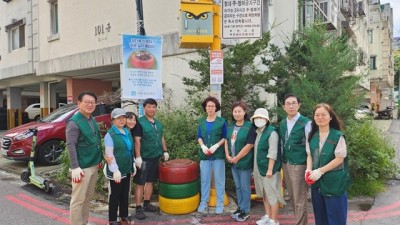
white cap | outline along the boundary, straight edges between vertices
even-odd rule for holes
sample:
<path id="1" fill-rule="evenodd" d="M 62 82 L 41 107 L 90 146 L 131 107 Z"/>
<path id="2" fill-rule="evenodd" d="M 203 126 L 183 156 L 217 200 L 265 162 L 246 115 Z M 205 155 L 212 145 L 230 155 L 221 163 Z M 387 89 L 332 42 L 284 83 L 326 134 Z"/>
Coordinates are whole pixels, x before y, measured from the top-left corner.
<path id="1" fill-rule="evenodd" d="M 268 120 L 269 122 L 270 118 L 269 120 L 269 115 L 268 111 L 264 108 L 260 108 L 256 109 L 256 110 L 254 114 L 251 118 L 250 120 L 253 121 L 254 118 L 264 118 Z"/>
<path id="2" fill-rule="evenodd" d="M 126 114 L 124 110 L 120 108 L 115 108 L 111 113 L 111 118 L 113 119 L 117 118 L 121 116 L 125 116 L 126 118 Z"/>

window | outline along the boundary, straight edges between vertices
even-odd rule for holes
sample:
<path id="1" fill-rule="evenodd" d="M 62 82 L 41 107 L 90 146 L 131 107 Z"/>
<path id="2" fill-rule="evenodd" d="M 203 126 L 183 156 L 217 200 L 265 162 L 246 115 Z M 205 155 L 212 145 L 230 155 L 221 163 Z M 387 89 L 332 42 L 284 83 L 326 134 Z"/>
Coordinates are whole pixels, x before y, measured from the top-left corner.
<path id="1" fill-rule="evenodd" d="M 11 51 L 19 48 L 25 47 L 25 24 L 11 28 L 9 32 L 10 44 L 10 49 Z"/>
<path id="2" fill-rule="evenodd" d="M 50 21 L 51 31 L 51 35 L 54 35 L 59 33 L 58 20 L 58 1 L 56 0 L 52 0 L 54 1 L 50 1 L 50 17 L 51 15 Z"/>
<path id="3" fill-rule="evenodd" d="M 373 43 L 373 30 L 369 29 L 368 32 L 368 39 L 369 43 Z"/>
<path id="4" fill-rule="evenodd" d="M 376 56 L 371 56 L 370 59 L 370 69 L 375 70 L 377 69 L 376 64 Z"/>

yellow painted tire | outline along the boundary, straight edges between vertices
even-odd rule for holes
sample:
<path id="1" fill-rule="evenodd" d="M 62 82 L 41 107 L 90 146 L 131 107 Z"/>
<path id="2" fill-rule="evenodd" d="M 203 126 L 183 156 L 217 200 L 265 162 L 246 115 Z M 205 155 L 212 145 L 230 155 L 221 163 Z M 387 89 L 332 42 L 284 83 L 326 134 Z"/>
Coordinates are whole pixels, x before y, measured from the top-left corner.
<path id="1" fill-rule="evenodd" d="M 162 212 L 169 214 L 177 215 L 186 214 L 194 212 L 198 208 L 200 201 L 200 196 L 198 192 L 197 194 L 191 197 L 183 199 L 171 199 L 165 198 L 160 195 L 159 196 L 159 207 Z"/>
<path id="2" fill-rule="evenodd" d="M 208 206 L 213 207 L 217 206 L 216 205 L 216 190 L 214 189 L 210 189 L 210 195 L 209 199 Z M 229 199 L 226 194 L 225 192 L 224 195 L 224 206 L 228 205 L 229 203 Z"/>

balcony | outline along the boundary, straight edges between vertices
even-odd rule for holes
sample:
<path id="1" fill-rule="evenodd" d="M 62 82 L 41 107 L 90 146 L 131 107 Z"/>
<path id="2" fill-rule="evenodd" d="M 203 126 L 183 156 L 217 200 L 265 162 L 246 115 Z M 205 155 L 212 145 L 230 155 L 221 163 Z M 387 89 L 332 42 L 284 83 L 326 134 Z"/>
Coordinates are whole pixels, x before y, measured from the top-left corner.
<path id="1" fill-rule="evenodd" d="M 356 14 L 354 10 L 354 5 L 355 7 L 357 3 L 356 0 L 341 0 L 340 11 L 346 19 L 347 20 L 353 20 L 355 18 L 355 14 Z"/>
<path id="2" fill-rule="evenodd" d="M 303 9 L 303 25 L 308 26 L 314 24 L 321 24 L 326 25 L 328 30 L 336 30 L 338 27 L 338 0 L 310 0 L 304 2 Z"/>
<path id="3" fill-rule="evenodd" d="M 357 12 L 359 16 L 365 16 L 366 14 L 364 8 L 364 2 L 358 2 L 358 8 Z"/>

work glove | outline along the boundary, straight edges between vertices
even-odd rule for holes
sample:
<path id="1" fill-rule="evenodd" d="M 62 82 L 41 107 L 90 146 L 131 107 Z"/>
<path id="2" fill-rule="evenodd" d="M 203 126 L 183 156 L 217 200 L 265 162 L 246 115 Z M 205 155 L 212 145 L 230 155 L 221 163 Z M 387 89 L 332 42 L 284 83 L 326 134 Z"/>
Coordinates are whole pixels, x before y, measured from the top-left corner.
<path id="1" fill-rule="evenodd" d="M 135 161 L 136 167 L 140 169 L 142 164 L 142 162 L 143 162 L 141 157 L 137 157 L 136 159 L 135 157 Z"/>
<path id="2" fill-rule="evenodd" d="M 84 173 L 80 167 L 76 167 L 78 168 L 72 169 L 71 173 L 72 172 L 71 176 L 72 180 L 72 182 L 77 183 L 79 183 L 83 177 L 84 175 Z"/>
<path id="3" fill-rule="evenodd" d="M 164 161 L 168 161 L 169 157 L 169 153 L 168 152 L 164 152 L 163 154 L 164 158 Z"/>
<path id="4" fill-rule="evenodd" d="M 202 146 L 201 144 L 201 148 L 204 154 L 208 155 L 209 154 L 209 150 L 208 147 L 203 144 Z"/>
<path id="5" fill-rule="evenodd" d="M 210 147 L 211 154 L 213 154 L 219 147 L 219 145 L 218 144 L 214 144 L 214 145 Z"/>
<path id="6" fill-rule="evenodd" d="M 319 167 L 318 169 L 316 169 L 312 171 L 311 172 L 309 178 L 314 181 L 317 181 L 324 173 L 321 172 Z"/>
<path id="7" fill-rule="evenodd" d="M 315 181 L 310 179 L 311 170 L 306 170 L 305 173 L 305 180 L 308 185 L 311 185 L 315 183 Z"/>
<path id="8" fill-rule="evenodd" d="M 116 172 L 113 172 L 113 179 L 116 183 L 120 183 L 121 181 L 121 173 L 118 169 Z"/>
<path id="9" fill-rule="evenodd" d="M 133 172 L 131 176 L 134 177 L 136 175 L 137 169 L 135 163 L 133 163 Z"/>

